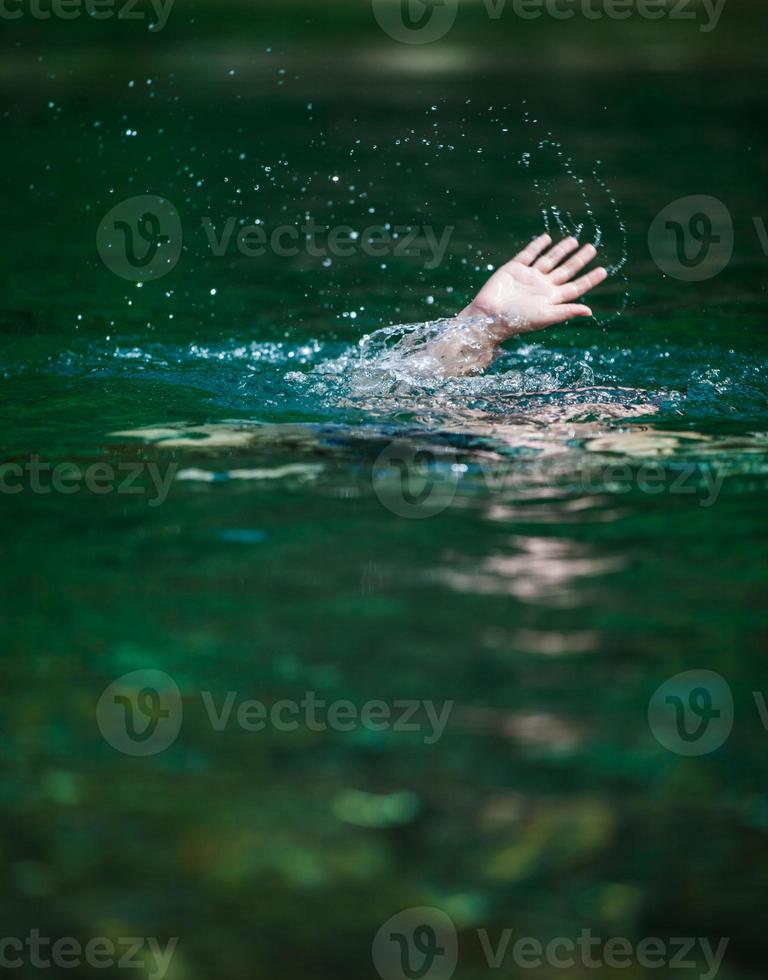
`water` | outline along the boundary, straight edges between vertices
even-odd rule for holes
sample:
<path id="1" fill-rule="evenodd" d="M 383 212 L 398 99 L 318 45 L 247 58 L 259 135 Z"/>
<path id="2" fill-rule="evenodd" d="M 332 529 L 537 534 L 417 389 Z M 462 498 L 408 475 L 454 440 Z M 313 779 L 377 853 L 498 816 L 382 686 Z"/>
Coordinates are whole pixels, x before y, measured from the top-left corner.
<path id="1" fill-rule="evenodd" d="M 494 73 L 403 76 L 388 62 L 356 65 L 358 85 L 278 53 L 206 54 L 191 41 L 141 65 L 124 56 L 95 89 L 87 60 L 69 74 L 29 57 L 26 88 L 13 92 L 4 125 L 14 186 L 4 202 L 8 230 L 0 360 L 5 396 L 4 461 L 108 465 L 144 492 L 32 491 L 4 494 L 5 705 L 3 851 L 9 890 L 2 935 L 179 936 L 171 977 L 371 976 L 370 943 L 381 923 L 404 907 L 432 905 L 449 913 L 461 933 L 463 977 L 487 976 L 475 929 L 541 936 L 726 936 L 731 940 L 721 977 L 743 980 L 761 975 L 768 816 L 763 725 L 752 693 L 762 687 L 768 398 L 763 302 L 765 263 L 754 228 L 767 152 L 754 77 L 726 71 L 612 75 L 599 55 L 563 89 L 544 72 L 495 61 Z M 434 322 L 461 309 L 485 277 L 543 225 L 596 231 L 615 274 L 594 300 L 597 317 L 512 341 L 488 375 L 431 382 L 378 374 L 358 342 L 386 324 Z M 320 224 L 454 227 L 444 262 L 425 270 L 430 256 L 345 256 L 213 254 L 202 220 L 221 232 L 228 219 L 301 226 L 308 215 Z M 201 692 L 220 705 L 229 691 L 270 704 L 280 699 L 456 702 L 443 734 L 429 744 L 419 731 L 259 731 L 212 726 Z M 696 192 L 720 196 L 735 216 L 735 256 L 720 276 L 692 285 L 661 276 L 645 245 L 649 222 L 669 200 Z M 148 192 L 171 200 L 184 221 L 184 250 L 168 276 L 139 286 L 110 273 L 94 248 L 100 217 L 121 199 Z M 647 724 L 649 698 L 666 679 L 686 670 L 719 672 L 734 694 L 735 730 L 714 753 L 689 758 L 662 747 Z M 146 759 L 116 750 L 97 725 L 96 704 L 108 684 L 137 669 L 167 673 L 182 692 L 183 727 L 172 745 Z M 523 91 L 518 105 L 498 89 Z"/>

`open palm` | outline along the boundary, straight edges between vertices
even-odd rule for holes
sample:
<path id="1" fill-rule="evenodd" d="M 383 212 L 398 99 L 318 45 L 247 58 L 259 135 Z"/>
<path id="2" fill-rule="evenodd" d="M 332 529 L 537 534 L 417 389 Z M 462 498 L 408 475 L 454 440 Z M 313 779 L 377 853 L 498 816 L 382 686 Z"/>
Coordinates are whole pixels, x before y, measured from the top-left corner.
<path id="1" fill-rule="evenodd" d="M 585 305 L 573 302 L 606 279 L 607 271 L 599 266 L 584 275 L 574 278 L 596 255 L 596 248 L 590 243 L 579 248 L 579 242 L 573 237 L 566 238 L 550 248 L 552 241 L 549 235 L 544 234 L 535 239 L 515 257 L 495 272 L 462 314 L 491 316 L 499 323 L 502 339 L 518 333 L 538 330 L 574 317 L 591 316 L 591 309 Z"/>

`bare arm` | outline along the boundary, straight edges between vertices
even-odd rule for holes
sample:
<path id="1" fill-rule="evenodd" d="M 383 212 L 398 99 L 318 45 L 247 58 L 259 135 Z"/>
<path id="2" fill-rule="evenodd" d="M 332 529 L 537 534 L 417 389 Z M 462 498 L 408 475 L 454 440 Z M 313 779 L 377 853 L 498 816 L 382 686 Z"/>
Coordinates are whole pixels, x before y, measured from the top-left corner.
<path id="1" fill-rule="evenodd" d="M 573 302 L 606 279 L 607 273 L 601 266 L 575 278 L 596 255 L 596 248 L 589 243 L 580 248 L 576 239 L 570 236 L 550 248 L 553 240 L 546 234 L 536 238 L 514 258 L 495 272 L 472 301 L 442 334 L 429 342 L 421 355 L 425 365 L 432 364 L 435 373 L 447 377 L 482 372 L 493 362 L 503 341 L 518 334 L 539 330 L 575 317 L 592 316 L 588 306 Z"/>

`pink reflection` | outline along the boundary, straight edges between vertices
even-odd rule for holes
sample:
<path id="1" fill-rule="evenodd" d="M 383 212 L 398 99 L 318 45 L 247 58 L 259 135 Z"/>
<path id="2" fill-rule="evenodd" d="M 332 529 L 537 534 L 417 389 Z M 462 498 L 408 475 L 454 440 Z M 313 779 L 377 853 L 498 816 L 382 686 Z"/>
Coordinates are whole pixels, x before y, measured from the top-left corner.
<path id="1" fill-rule="evenodd" d="M 579 747 L 586 739 L 586 733 L 568 720 L 551 712 L 537 711 L 506 711 L 488 708 L 473 708 L 463 708 L 455 714 L 455 722 L 458 728 L 480 734 L 493 734 L 505 737 L 524 745 L 546 748 L 558 752 L 569 752 Z"/>
<path id="2" fill-rule="evenodd" d="M 583 598 L 584 584 L 625 567 L 627 561 L 620 556 L 598 557 L 589 543 L 555 538 L 516 536 L 510 542 L 512 550 L 508 553 L 488 555 L 478 561 L 475 557 L 466 558 L 466 566 L 444 568 L 433 571 L 433 576 L 454 590 L 478 594 L 511 596 L 523 602 L 541 603 L 559 606 L 577 605 Z"/>

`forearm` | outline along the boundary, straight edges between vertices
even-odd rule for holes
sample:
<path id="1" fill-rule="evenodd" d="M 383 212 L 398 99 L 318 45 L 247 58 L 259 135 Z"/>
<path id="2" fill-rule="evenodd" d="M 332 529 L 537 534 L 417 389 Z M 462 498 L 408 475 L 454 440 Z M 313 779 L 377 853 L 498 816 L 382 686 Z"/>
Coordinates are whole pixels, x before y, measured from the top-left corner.
<path id="1" fill-rule="evenodd" d="M 415 376 L 445 378 L 476 374 L 485 371 L 498 356 L 500 339 L 494 330 L 494 318 L 480 314 L 470 306 L 453 319 L 445 322 L 439 333 L 428 339 L 417 349 L 404 352 L 404 366 L 407 372 Z"/>
<path id="2" fill-rule="evenodd" d="M 427 372 L 445 377 L 458 376 L 480 373 L 486 370 L 499 354 L 501 343 L 519 332 L 509 318 L 483 305 L 476 298 L 454 318 L 446 322 L 440 333 L 426 342 L 417 357 L 425 359 L 423 365 Z"/>

